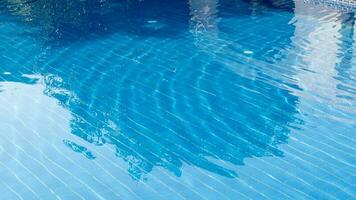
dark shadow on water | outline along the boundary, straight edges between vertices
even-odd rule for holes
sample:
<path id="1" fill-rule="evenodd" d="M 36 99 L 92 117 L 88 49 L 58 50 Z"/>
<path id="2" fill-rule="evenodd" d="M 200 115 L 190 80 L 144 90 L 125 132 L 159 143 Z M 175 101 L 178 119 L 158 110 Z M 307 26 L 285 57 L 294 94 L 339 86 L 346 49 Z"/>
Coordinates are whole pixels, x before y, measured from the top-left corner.
<path id="1" fill-rule="evenodd" d="M 31 84 L 28 79 L 23 79 L 22 73 L 41 75 L 45 89 L 45 94 L 58 100 L 59 104 L 71 112 L 73 118 L 70 125 L 73 134 L 88 142 L 99 146 L 108 145 L 114 149 L 116 156 L 126 161 L 129 166 L 128 172 L 134 179 L 141 180 L 156 167 L 164 168 L 177 176 L 181 176 L 183 165 L 189 165 L 229 178 L 237 177 L 237 173 L 231 166 L 243 165 L 246 158 L 269 156 L 283 156 L 283 152 L 279 149 L 279 145 L 287 142 L 291 126 L 299 121 L 296 117 L 298 98 L 289 91 L 267 81 L 264 68 L 260 68 L 253 77 L 245 77 L 231 69 L 232 63 L 237 69 L 252 64 L 246 60 L 234 60 L 227 62 L 227 58 L 236 56 L 235 47 L 253 48 L 242 42 L 230 43 L 222 53 L 206 51 L 203 48 L 209 49 L 206 43 L 211 44 L 215 47 L 222 45 L 211 43 L 209 33 L 201 50 L 189 38 L 182 42 L 174 44 L 180 51 L 160 43 L 153 43 L 148 47 L 140 41 L 133 41 L 134 45 L 123 50 L 129 55 L 134 55 L 134 51 L 143 50 L 138 54 L 146 57 L 139 61 L 116 55 L 121 55 L 113 45 L 101 46 L 94 43 L 90 51 L 79 52 L 82 48 L 60 52 L 48 50 L 33 63 L 37 67 L 32 71 L 24 68 L 29 67 L 22 65 L 8 70 L 13 74 L 5 81 L 18 81 Z M 188 8 L 181 8 L 185 1 L 170 1 L 164 6 L 167 10 L 156 10 L 162 1 L 146 1 L 155 3 L 148 3 L 140 9 L 141 2 L 131 2 L 135 8 L 130 11 L 120 3 L 110 4 L 110 8 L 100 9 L 101 4 L 96 1 L 65 1 L 61 5 L 48 1 L 37 1 L 30 4 L 47 3 L 57 13 L 54 21 L 51 13 L 35 16 L 31 11 L 29 15 L 37 23 L 44 23 L 44 27 L 50 24 L 49 30 L 60 27 L 57 37 L 72 30 L 73 34 L 67 41 L 75 40 L 80 36 L 90 33 L 102 34 L 99 23 L 108 28 L 104 34 L 119 31 L 137 34 L 145 37 L 150 35 L 144 26 L 157 26 L 163 21 L 166 27 L 162 28 L 170 34 L 177 34 L 184 29 L 188 29 L 189 21 Z M 62 140 L 65 146 L 89 159 L 95 159 L 96 155 L 86 148 L 68 140 Z M 62 11 L 70 7 L 78 9 L 77 13 L 83 13 L 84 17 L 70 16 L 71 11 L 61 15 Z M 285 35 L 288 39 L 294 34 L 294 28 L 283 21 Z M 283 48 L 290 41 L 275 39 L 275 45 Z M 21 62 L 12 62 L 1 62 L 1 67 L 5 68 Z M 89 9 L 68 3 L 90 4 Z M 263 38 L 262 34 L 249 37 L 251 41 Z M 255 46 L 258 57 L 263 58 L 263 54 Z M 12 60 L 19 59 L 17 55 L 12 55 Z M 134 23 L 124 23 L 131 20 L 138 20 Z M 235 33 L 226 38 L 234 38 Z M 103 47 L 105 51 L 97 51 Z"/>
<path id="2" fill-rule="evenodd" d="M 95 81 L 88 84 L 75 85 L 90 77 L 92 72 L 79 69 L 72 69 L 78 72 L 74 77 L 67 77 L 63 71 L 57 72 L 51 68 L 46 73 L 56 74 L 56 76 L 47 76 L 45 82 L 47 95 L 55 98 L 73 114 L 74 118 L 71 123 L 72 133 L 86 141 L 98 145 L 110 144 L 115 147 L 116 155 L 129 163 L 129 174 L 136 179 L 141 179 L 155 167 L 160 166 L 180 177 L 183 164 L 192 165 L 226 177 L 236 177 L 237 173 L 226 164 L 216 163 L 209 158 L 236 165 L 242 165 L 245 158 L 268 156 L 283 156 L 283 152 L 277 146 L 287 142 L 289 130 L 288 124 L 294 123 L 298 99 L 287 91 L 259 81 L 249 80 L 227 71 L 220 71 L 218 63 L 211 63 L 206 68 L 207 72 L 214 73 L 221 73 L 221 76 L 212 76 L 200 82 L 202 89 L 212 94 L 202 93 L 188 86 L 198 81 L 194 79 L 187 79 L 174 83 L 177 75 L 168 70 L 161 70 L 162 76 L 153 76 L 147 80 L 137 79 L 130 75 L 117 77 L 114 73 L 96 77 L 101 81 Z M 136 68 L 145 68 L 141 65 L 129 66 L 136 69 L 139 76 L 145 73 Z M 124 69 L 116 73 L 127 74 L 132 73 Z M 63 89 L 73 95 L 66 93 L 60 93 Z M 165 79 L 169 82 L 161 82 L 161 79 Z M 212 84 L 212 80 L 220 85 Z M 152 87 L 158 83 L 158 88 Z M 163 85 L 172 82 L 172 85 Z M 196 72 L 198 78 L 200 73 Z"/>

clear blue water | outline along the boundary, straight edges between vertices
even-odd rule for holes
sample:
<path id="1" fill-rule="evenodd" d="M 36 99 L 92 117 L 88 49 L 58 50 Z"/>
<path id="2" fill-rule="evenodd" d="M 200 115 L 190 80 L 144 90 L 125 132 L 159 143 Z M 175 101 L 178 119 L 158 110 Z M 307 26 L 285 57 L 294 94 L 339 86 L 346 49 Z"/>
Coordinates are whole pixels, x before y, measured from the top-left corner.
<path id="1" fill-rule="evenodd" d="M 321 1 L 317 2 L 261 0 L 130 0 L 82 0 L 41 0 L 27 1 L 1 0 L 0 8 L 0 199 L 151 199 L 207 199 L 356 199 L 356 34 L 355 15 L 352 7 L 342 8 Z"/>

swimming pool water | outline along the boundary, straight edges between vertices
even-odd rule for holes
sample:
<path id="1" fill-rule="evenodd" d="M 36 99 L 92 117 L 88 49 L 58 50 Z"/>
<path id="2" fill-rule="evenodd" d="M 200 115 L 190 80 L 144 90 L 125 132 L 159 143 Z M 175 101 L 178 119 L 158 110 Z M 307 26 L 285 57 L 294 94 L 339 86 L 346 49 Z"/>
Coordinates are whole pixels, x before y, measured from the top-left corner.
<path id="1" fill-rule="evenodd" d="M 0 7 L 0 199 L 181 199 L 356 199 L 356 44 L 356 30 L 354 8 L 333 6 L 322 1 L 254 0 L 85 0 L 44 0 L 26 1 L 2 0 Z"/>

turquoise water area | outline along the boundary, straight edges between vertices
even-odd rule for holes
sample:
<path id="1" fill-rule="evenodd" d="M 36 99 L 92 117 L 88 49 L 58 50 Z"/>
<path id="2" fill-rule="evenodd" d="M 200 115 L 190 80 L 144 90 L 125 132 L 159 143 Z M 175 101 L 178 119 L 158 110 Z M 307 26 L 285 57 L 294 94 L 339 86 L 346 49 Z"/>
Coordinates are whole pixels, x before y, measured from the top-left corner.
<path id="1" fill-rule="evenodd" d="M 197 199 L 213 200 L 233 199 L 356 199 L 356 44 L 355 8 L 345 6 L 341 8 L 322 1 L 254 0 L 117 0 L 35 0 L 31 1 L 13 0 L 1 0 L 0 8 L 0 199 L 120 199 L 124 200 Z"/>

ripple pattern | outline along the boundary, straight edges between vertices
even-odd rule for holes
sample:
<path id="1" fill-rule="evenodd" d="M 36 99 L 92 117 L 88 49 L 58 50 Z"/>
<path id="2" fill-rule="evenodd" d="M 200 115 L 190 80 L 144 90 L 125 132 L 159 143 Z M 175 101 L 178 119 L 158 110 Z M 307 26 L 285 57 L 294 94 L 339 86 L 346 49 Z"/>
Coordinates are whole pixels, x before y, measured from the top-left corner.
<path id="1" fill-rule="evenodd" d="M 214 0 L 174 1 L 170 4 L 158 0 L 136 1 L 121 3 L 115 1 L 65 2 L 60 6 L 50 0 L 29 2 L 13 2 L 9 0 L 0 4 L 0 58 L 0 174 L 0 199 L 353 199 L 356 195 L 354 181 L 356 159 L 355 136 L 356 125 L 355 98 L 355 14 L 306 4 L 301 1 L 274 1 L 270 2 Z M 45 5 L 52 14 L 38 12 Z M 161 13 L 154 12 L 158 8 L 162 9 Z"/>

